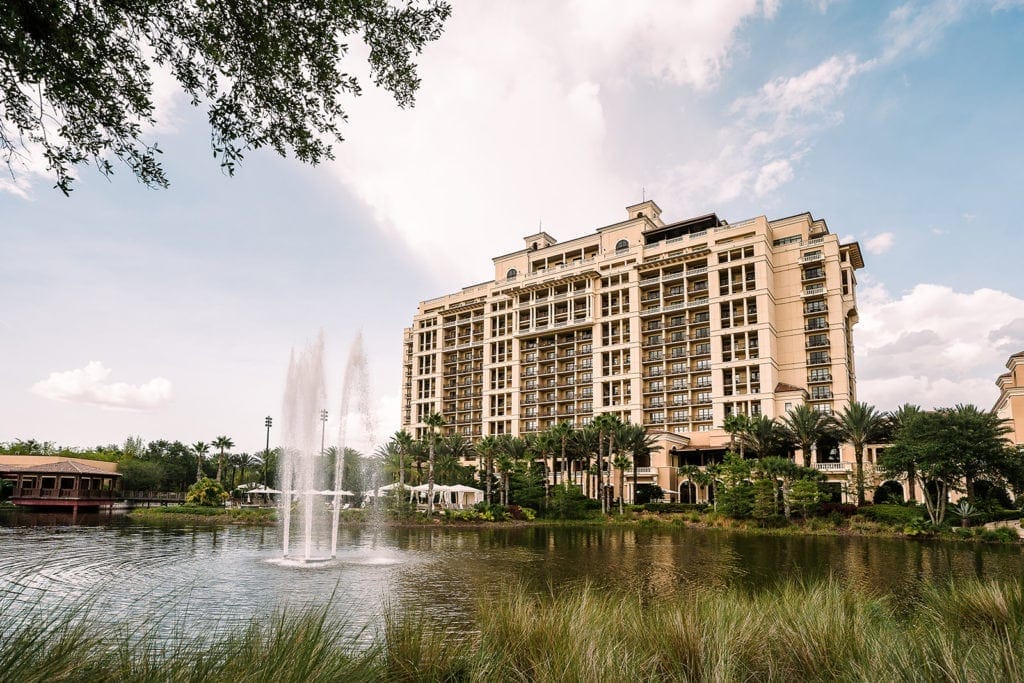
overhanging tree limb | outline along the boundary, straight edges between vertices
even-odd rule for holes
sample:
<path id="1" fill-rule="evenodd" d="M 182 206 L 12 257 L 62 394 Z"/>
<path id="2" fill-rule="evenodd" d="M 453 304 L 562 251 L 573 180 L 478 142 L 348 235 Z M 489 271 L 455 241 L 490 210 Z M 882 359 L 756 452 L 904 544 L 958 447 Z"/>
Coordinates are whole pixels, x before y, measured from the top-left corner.
<path id="1" fill-rule="evenodd" d="M 105 177 L 113 173 L 112 157 L 122 160 L 147 187 L 166 187 L 169 182 L 158 160 L 159 147 L 143 139 L 146 128 L 154 123 L 152 65 L 168 69 L 195 107 L 207 106 L 213 152 L 229 175 L 248 150 L 269 146 L 282 156 L 290 153 L 312 165 L 333 157 L 332 144 L 343 140 L 339 126 L 346 118 L 341 96 L 358 96 L 361 84 L 341 64 L 353 39 L 367 45 L 371 80 L 392 94 L 400 107 L 412 106 L 419 81 L 413 60 L 428 42 L 438 39 L 451 8 L 442 0 L 407 0 L 401 4 L 378 0 L 11 0 L 0 4 L 0 156 L 14 177 L 16 162 L 37 152 L 57 179 L 56 187 L 66 194 L 72 189 L 74 166 L 91 161 Z"/>

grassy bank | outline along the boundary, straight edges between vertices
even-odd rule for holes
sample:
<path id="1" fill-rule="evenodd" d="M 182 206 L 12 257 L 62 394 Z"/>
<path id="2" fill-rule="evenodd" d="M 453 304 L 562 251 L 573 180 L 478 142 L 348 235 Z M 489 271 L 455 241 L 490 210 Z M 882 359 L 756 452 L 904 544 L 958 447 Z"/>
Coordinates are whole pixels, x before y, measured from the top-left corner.
<path id="1" fill-rule="evenodd" d="M 8 680 L 33 681 L 585 681 L 803 681 L 807 680 L 950 681 L 1024 680 L 1024 585 L 968 581 L 954 586 L 924 587 L 915 601 L 899 603 L 828 581 L 810 586 L 791 585 L 752 595 L 737 591 L 711 591 L 644 603 L 635 597 L 581 586 L 541 597 L 516 586 L 480 600 L 472 633 L 453 633 L 444 624 L 390 609 L 378 631 L 353 635 L 323 610 L 259 621 L 219 637 L 185 639 L 169 644 L 123 633 L 97 633 L 70 616 L 49 624 L 2 625 L 5 636 L 0 642 L 0 669 Z"/>
<path id="2" fill-rule="evenodd" d="M 131 518 L 138 521 L 167 522 L 180 522 L 192 524 L 203 524 L 220 525 L 227 524 L 250 525 L 272 525 L 276 523 L 276 510 L 267 508 L 232 508 L 180 505 L 134 509 L 129 514 Z"/>
<path id="3" fill-rule="evenodd" d="M 709 509 L 684 512 L 653 511 L 640 506 L 627 507 L 625 513 L 608 516 L 593 513 L 581 519 L 547 519 L 535 516 L 532 510 L 510 506 L 506 509 L 495 506 L 487 510 L 444 511 L 432 518 L 421 512 L 402 510 L 400 514 L 383 512 L 386 526 L 400 527 L 443 526 L 449 528 L 502 528 L 531 525 L 595 528 L 619 526 L 669 532 L 683 528 L 724 529 L 746 533 L 768 535 L 872 536 L 894 538 L 934 538 L 963 541 L 1018 544 L 1023 542 L 1012 529 L 989 529 L 978 526 L 968 528 L 946 525 L 936 527 L 927 523 L 920 510 L 894 505 L 868 506 L 850 514 L 834 513 L 805 519 L 797 517 L 788 520 L 779 515 L 766 520 L 735 519 Z M 269 525 L 276 524 L 276 510 L 263 508 L 238 509 L 184 505 L 138 509 L 130 513 L 133 519 L 163 523 Z M 343 526 L 362 526 L 370 522 L 371 511 L 365 508 L 340 511 L 339 520 Z"/>

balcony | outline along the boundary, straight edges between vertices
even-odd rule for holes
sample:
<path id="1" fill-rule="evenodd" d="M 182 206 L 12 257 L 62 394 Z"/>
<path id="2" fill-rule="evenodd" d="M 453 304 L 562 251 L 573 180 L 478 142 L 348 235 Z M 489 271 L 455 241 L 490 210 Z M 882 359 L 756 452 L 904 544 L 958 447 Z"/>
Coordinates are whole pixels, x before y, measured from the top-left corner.
<path id="1" fill-rule="evenodd" d="M 822 252 L 806 254 L 800 258 L 798 262 L 801 264 L 807 264 L 819 262 L 824 260 L 824 256 Z"/>
<path id="2" fill-rule="evenodd" d="M 806 343 L 806 348 L 818 348 L 829 347 L 829 341 L 826 337 L 826 339 L 808 339 Z"/>
<path id="3" fill-rule="evenodd" d="M 832 377 L 830 373 L 813 373 L 809 376 L 808 381 L 810 383 L 826 383 L 832 381 Z"/>
<path id="4" fill-rule="evenodd" d="M 852 464 L 844 462 L 820 462 L 818 463 L 814 463 L 814 468 L 823 472 L 850 472 L 852 469 Z"/>
<path id="5" fill-rule="evenodd" d="M 812 315 L 818 313 L 827 313 L 828 309 L 827 303 L 823 301 L 818 301 L 816 302 L 811 302 L 805 305 L 803 311 L 804 315 Z"/>
<path id="6" fill-rule="evenodd" d="M 827 288 L 823 285 L 814 285 L 805 288 L 802 292 L 802 297 L 805 298 L 817 296 L 824 296 L 827 292 Z"/>

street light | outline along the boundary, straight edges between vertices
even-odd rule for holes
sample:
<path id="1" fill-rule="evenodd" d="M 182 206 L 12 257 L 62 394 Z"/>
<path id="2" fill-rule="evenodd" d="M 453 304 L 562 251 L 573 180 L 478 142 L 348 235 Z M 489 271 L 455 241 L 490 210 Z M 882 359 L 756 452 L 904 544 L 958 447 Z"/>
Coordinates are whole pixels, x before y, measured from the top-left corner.
<path id="1" fill-rule="evenodd" d="M 322 423 L 321 455 L 322 457 L 325 452 L 325 434 L 326 424 L 328 417 L 328 412 L 325 408 L 320 411 L 320 419 Z"/>
<path id="2" fill-rule="evenodd" d="M 269 435 L 272 424 L 272 417 L 268 415 L 265 419 L 266 435 L 266 444 L 265 451 L 263 484 L 266 489 L 267 486 L 267 465 L 269 461 Z"/>

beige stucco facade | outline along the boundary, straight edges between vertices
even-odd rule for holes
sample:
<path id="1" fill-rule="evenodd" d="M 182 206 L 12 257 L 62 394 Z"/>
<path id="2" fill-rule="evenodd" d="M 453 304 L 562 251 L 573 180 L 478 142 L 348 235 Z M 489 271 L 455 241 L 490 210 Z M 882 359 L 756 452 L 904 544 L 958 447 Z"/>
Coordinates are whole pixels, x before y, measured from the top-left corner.
<path id="1" fill-rule="evenodd" d="M 1012 430 L 1007 436 L 1013 443 L 1019 446 L 1024 446 L 1024 351 L 1011 355 L 1006 364 L 1008 372 L 999 376 L 996 382 L 1000 392 L 999 397 L 993 409 L 997 416 L 1007 421 Z"/>
<path id="2" fill-rule="evenodd" d="M 563 243 L 543 231 L 525 237 L 524 248 L 494 258 L 494 279 L 420 304 L 410 327 L 404 331 L 401 425 L 415 436 L 423 435 L 426 415 L 439 411 L 449 428 L 475 440 L 489 434 L 521 435 L 544 430 L 563 420 L 582 427 L 600 413 L 614 413 L 655 433 L 660 445 L 638 483 L 655 483 L 678 496 L 676 473 L 682 454 L 724 449 L 729 440 L 721 425 L 729 414 L 780 416 L 803 401 L 826 413 L 839 411 L 857 396 L 852 334 L 857 318 L 855 271 L 864 265 L 858 243 L 842 244 L 822 220 L 805 213 L 775 220 L 761 216 L 730 224 L 712 214 L 666 224 L 654 200 L 627 207 L 625 219 Z M 813 460 L 838 481 L 848 474 L 853 455 L 838 448 Z"/>

